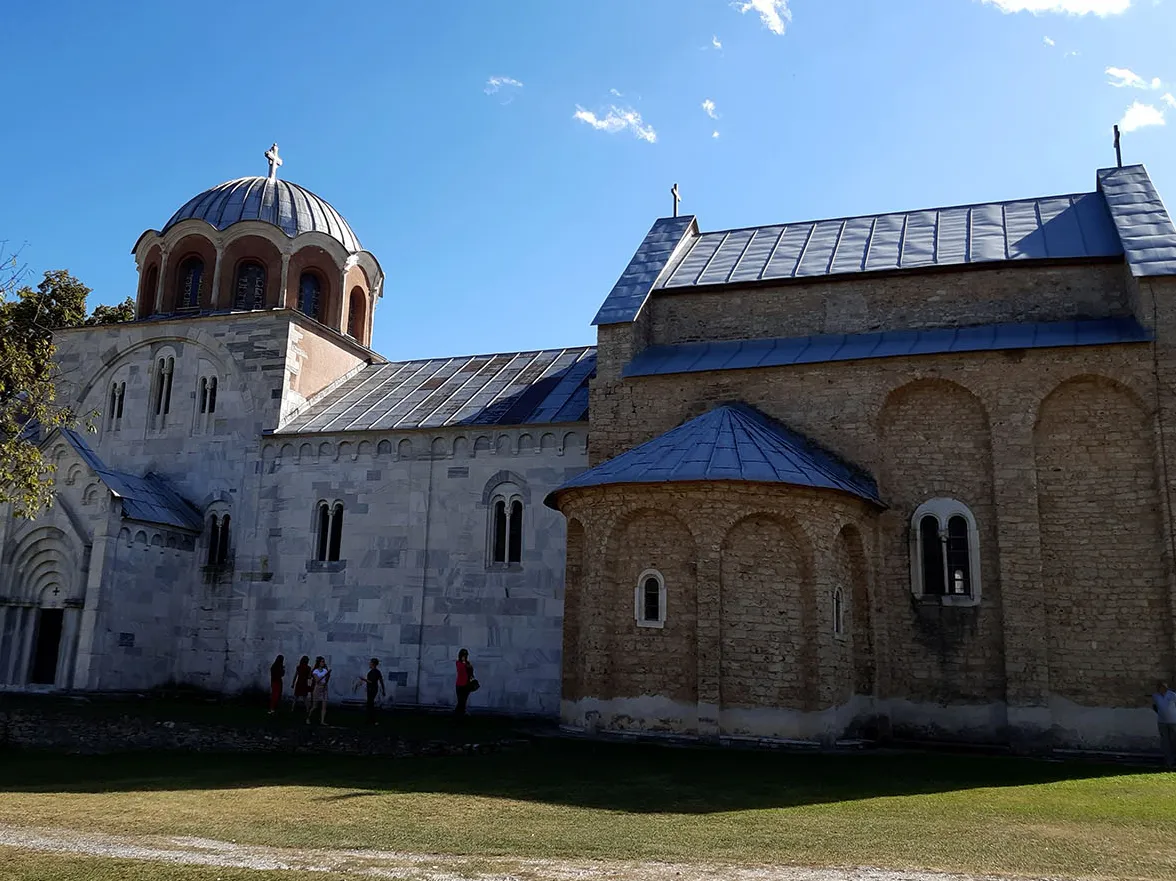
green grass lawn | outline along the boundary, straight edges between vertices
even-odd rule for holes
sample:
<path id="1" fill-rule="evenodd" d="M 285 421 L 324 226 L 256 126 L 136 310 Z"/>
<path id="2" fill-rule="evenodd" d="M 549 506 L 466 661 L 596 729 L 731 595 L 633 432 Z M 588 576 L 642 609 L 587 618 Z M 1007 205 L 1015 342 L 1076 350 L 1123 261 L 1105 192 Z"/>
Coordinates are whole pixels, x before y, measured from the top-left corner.
<path id="1" fill-rule="evenodd" d="M 324 756 L 230 756 L 159 754 L 83 757 L 21 753 L 0 754 L 0 823 L 134 834 L 181 834 L 268 845 L 390 849 L 455 854 L 871 866 L 1037 875 L 1169 881 L 1176 876 L 1176 775 L 1096 764 L 942 755 L 832 755 L 675 748 L 552 740 L 518 753 L 439 758 L 395 759 Z"/>

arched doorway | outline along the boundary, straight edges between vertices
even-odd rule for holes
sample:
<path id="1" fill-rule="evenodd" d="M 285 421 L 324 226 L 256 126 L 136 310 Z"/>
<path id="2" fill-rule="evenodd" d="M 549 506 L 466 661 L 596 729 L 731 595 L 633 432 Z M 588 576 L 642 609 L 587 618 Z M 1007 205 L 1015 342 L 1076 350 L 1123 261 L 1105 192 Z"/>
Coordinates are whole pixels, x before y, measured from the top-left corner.
<path id="1" fill-rule="evenodd" d="M 29 683 L 39 685 L 54 685 L 58 678 L 64 620 L 64 594 L 60 585 L 55 583 L 46 587 L 42 592 L 39 604 L 35 626 L 34 641 L 29 670 Z"/>

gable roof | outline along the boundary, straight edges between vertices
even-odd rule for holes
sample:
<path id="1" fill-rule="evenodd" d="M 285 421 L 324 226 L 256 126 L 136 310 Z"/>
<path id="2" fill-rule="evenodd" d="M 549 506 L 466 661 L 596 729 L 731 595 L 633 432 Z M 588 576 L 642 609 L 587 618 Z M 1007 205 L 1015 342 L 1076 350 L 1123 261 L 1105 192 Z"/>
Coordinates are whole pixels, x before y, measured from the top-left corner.
<path id="1" fill-rule="evenodd" d="M 108 468 L 77 432 L 68 428 L 61 428 L 61 433 L 96 475 L 121 502 L 123 518 L 164 525 L 191 532 L 200 532 L 203 528 L 203 519 L 199 510 L 180 496 L 162 475 L 150 473 L 140 476 Z"/>
<path id="2" fill-rule="evenodd" d="M 554 509 L 558 493 L 575 488 L 621 484 L 714 481 L 734 481 L 786 484 L 841 491 L 882 506 L 874 479 L 796 432 L 748 405 L 735 403 L 716 408 L 571 479 L 547 496 L 545 503 Z"/>
<path id="3" fill-rule="evenodd" d="M 466 425 L 506 425 L 577 422 L 587 419 L 588 381 L 595 374 L 596 347 L 573 348 L 419 360 L 368 365 L 336 387 L 314 399 L 274 434 L 408 429 Z"/>
<path id="4" fill-rule="evenodd" d="M 593 324 L 632 322 L 653 291 L 677 291 L 717 285 L 808 280 L 876 272 L 953 268 L 1030 260 L 1105 260 L 1125 257 L 1135 274 L 1176 274 L 1176 231 L 1143 166 L 1099 170 L 1094 192 L 700 233 L 695 217 L 659 218 L 602 305 Z"/>

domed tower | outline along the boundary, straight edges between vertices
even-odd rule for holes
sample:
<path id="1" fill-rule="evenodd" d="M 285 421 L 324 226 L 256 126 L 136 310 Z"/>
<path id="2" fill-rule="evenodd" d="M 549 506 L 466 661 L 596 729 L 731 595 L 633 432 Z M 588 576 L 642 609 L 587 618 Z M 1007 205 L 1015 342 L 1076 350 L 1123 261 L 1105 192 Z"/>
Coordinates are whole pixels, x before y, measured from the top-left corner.
<path id="1" fill-rule="evenodd" d="M 277 178 L 281 161 L 276 143 L 264 154 L 269 163 L 269 176 L 246 177 L 222 183 L 195 196 L 174 213 L 160 231 L 147 230 L 132 248 L 139 272 L 137 319 L 272 309 L 293 309 L 369 347 L 375 301 L 382 293 L 383 273 L 376 258 L 363 248 L 347 222 L 328 202 L 299 185 Z"/>

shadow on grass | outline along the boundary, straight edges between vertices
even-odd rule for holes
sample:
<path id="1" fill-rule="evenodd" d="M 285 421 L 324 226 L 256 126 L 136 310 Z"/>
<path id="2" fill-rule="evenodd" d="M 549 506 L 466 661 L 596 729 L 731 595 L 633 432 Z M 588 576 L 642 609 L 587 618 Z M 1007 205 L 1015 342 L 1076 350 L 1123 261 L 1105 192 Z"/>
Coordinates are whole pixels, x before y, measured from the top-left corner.
<path id="1" fill-rule="evenodd" d="M 1039 784 L 1124 774 L 1121 766 L 1072 762 L 1045 762 L 1003 757 L 888 754 L 803 754 L 540 739 L 530 749 L 485 755 L 399 759 L 380 757 L 141 753 L 88 757 L 12 752 L 0 753 L 0 792 L 100 793 L 224 789 L 275 786 L 321 787 L 346 791 L 323 794 L 318 800 L 329 802 L 394 794 L 431 793 L 507 799 L 635 813 L 705 813 L 812 805 L 884 797 Z"/>

